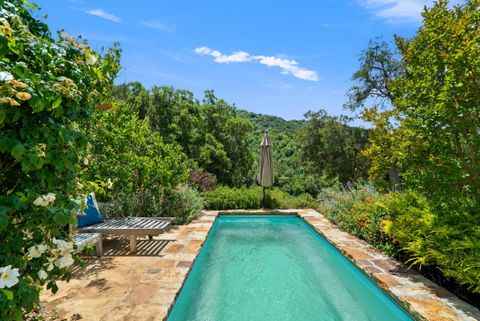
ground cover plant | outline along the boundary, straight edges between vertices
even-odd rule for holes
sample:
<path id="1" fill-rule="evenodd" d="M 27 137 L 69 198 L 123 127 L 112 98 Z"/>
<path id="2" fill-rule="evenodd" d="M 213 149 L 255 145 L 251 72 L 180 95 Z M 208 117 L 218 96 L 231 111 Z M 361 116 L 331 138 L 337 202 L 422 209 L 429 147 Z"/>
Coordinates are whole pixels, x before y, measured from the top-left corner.
<path id="1" fill-rule="evenodd" d="M 341 228 L 346 231 L 363 239 L 390 255 L 395 255 L 397 250 L 391 237 L 384 231 L 383 226 L 388 216 L 387 207 L 385 200 L 387 196 L 381 193 L 377 192 L 373 185 L 367 183 L 348 184 L 344 187 L 339 186 L 332 188 L 323 190 L 318 196 L 319 206 L 319 211 Z"/>

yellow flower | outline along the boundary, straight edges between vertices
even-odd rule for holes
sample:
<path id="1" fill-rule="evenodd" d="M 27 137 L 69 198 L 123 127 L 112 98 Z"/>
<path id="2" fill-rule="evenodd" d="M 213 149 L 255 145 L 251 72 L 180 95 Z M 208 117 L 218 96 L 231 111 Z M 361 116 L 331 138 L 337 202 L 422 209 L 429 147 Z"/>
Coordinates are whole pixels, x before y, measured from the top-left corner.
<path id="1" fill-rule="evenodd" d="M 15 95 L 17 98 L 23 101 L 25 101 L 31 98 L 31 95 L 29 93 L 25 92 L 17 92 Z"/>
<path id="2" fill-rule="evenodd" d="M 0 19 L 0 31 L 7 37 L 11 38 L 13 34 L 13 30 L 8 22 L 5 18 L 1 18 L 3 19 Z"/>
<path id="3" fill-rule="evenodd" d="M 20 106 L 20 105 L 17 101 L 13 99 L 9 99 L 9 102 L 11 106 Z"/>
<path id="4" fill-rule="evenodd" d="M 28 86 L 28 85 L 22 82 L 18 81 L 14 79 L 12 79 L 8 81 L 8 84 L 13 87 L 18 88 L 27 88 Z"/>

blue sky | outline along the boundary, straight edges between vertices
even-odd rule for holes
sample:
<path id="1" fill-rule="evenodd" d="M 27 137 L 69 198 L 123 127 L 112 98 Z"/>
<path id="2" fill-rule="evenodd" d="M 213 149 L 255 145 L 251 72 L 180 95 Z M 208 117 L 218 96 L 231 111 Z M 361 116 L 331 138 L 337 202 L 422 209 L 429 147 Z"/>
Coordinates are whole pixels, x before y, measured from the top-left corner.
<path id="1" fill-rule="evenodd" d="M 217 96 L 244 109 L 256 112 L 275 115 L 288 119 L 300 119 L 306 111 L 323 108 L 332 114 L 345 113 L 342 106 L 345 101 L 345 91 L 352 85 L 350 78 L 358 66 L 358 55 L 367 45 L 370 39 L 381 36 L 386 40 L 391 40 L 394 34 L 408 37 L 414 34 L 419 25 L 423 5 L 432 2 L 420 0 L 336 0 L 284 1 L 280 0 L 218 1 L 154 1 L 138 0 L 134 1 L 68 0 L 35 0 L 42 9 L 38 16 L 48 15 L 47 22 L 53 30 L 64 29 L 68 34 L 84 36 L 94 48 L 108 47 L 114 41 L 120 41 L 122 49 L 122 70 L 116 83 L 139 81 L 149 88 L 154 85 L 168 85 L 192 91 L 201 99 L 205 89 L 214 89 Z"/>

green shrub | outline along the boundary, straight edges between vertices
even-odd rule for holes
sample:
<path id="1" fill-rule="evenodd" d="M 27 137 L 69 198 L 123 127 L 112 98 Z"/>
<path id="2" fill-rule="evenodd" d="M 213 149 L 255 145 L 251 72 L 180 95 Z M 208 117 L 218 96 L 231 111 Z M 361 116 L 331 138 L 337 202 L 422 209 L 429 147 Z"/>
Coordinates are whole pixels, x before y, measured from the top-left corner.
<path id="1" fill-rule="evenodd" d="M 197 190 L 186 185 L 181 185 L 173 189 L 166 189 L 162 191 L 144 190 L 138 190 L 135 192 L 118 194 L 113 199 L 114 207 L 109 211 L 109 215 L 113 217 L 175 217 L 176 224 L 186 224 L 200 215 L 203 209 L 203 199 Z"/>
<path id="2" fill-rule="evenodd" d="M 299 195 L 307 193 L 315 197 L 325 188 L 329 188 L 338 185 L 338 178 L 331 179 L 324 175 L 312 174 L 300 173 L 302 174 L 297 174 L 290 177 L 281 185 L 281 189 L 287 192 L 292 195 Z"/>
<path id="3" fill-rule="evenodd" d="M 321 192 L 319 196 L 319 211 L 342 229 L 364 240 L 391 255 L 395 252 L 392 240 L 383 233 L 381 226 L 387 214 L 385 206 L 382 201 L 386 196 L 379 193 L 369 184 L 356 184 L 346 188 L 336 188 L 326 189 Z"/>
<path id="4" fill-rule="evenodd" d="M 453 204 L 447 203 L 435 206 L 426 198 L 412 191 L 379 194 L 370 184 L 364 184 L 345 189 L 336 189 L 324 190 L 319 196 L 320 207 L 319 211 L 344 230 L 363 239 L 392 256 L 398 255 L 400 249 L 407 257 L 407 262 L 415 265 L 420 269 L 424 266 L 434 266 L 441 270 L 444 276 L 468 287 L 474 292 L 480 293 L 480 229 L 478 225 L 478 206 L 473 202 L 460 202 Z"/>
<path id="5" fill-rule="evenodd" d="M 279 189 L 274 188 L 267 196 L 270 194 L 271 196 L 271 200 L 266 207 L 282 209 L 297 209 L 312 208 L 316 208 L 318 205 L 314 197 L 307 193 L 300 194 L 295 196 L 293 196 Z"/>
<path id="6" fill-rule="evenodd" d="M 164 196 L 162 204 L 162 216 L 174 217 L 177 219 L 174 221 L 178 224 L 184 224 L 188 223 L 199 216 L 203 209 L 204 201 L 200 193 L 196 189 L 186 185 L 181 185 L 174 189 Z"/>
<path id="7" fill-rule="evenodd" d="M 161 193 L 147 189 L 148 190 L 139 190 L 132 192 L 125 193 L 125 192 L 116 194 L 112 199 L 114 207 L 108 211 L 109 216 L 114 217 L 160 217 L 162 212 L 162 197 Z"/>
<path id="8" fill-rule="evenodd" d="M 73 251 L 73 245 L 67 224 L 75 224 L 74 209 L 78 206 L 74 199 L 80 196 L 77 177 L 81 156 L 85 149 L 86 138 L 79 129 L 88 121 L 95 107 L 103 103 L 119 69 L 119 50 L 115 48 L 101 55 L 92 50 L 85 41 L 79 43 L 72 37 L 63 33 L 53 38 L 47 25 L 35 18 L 27 1 L 20 0 L 0 1 L 0 274 L 11 275 L 11 282 L 0 281 L 0 320 L 22 320 L 22 316 L 37 307 L 40 292 L 44 286 L 53 291 L 57 290 L 56 280 L 69 278 L 71 274 L 67 267 L 79 260 Z"/>
<path id="9" fill-rule="evenodd" d="M 122 194 L 129 194 L 136 190 L 147 189 L 153 192 L 158 192 L 172 188 L 187 181 L 188 175 L 188 169 L 186 155 L 182 152 L 180 147 L 165 143 L 159 133 L 150 131 L 148 119 L 140 119 L 129 111 L 129 107 L 121 102 L 117 102 L 110 109 L 95 111 L 91 126 L 86 130 L 89 140 L 88 154 L 85 159 L 82 175 L 90 181 L 110 182 L 110 189 L 96 192 L 99 199 L 108 199 L 109 195 Z"/>
<path id="10" fill-rule="evenodd" d="M 314 208 L 318 205 L 316 201 L 310 194 L 302 194 L 297 196 L 293 196 L 277 188 L 269 189 L 266 190 L 265 204 L 263 204 L 263 189 L 257 186 L 248 188 L 247 187 L 233 188 L 223 186 L 219 186 L 215 190 L 203 192 L 207 209 L 216 210 L 241 209 L 260 209 L 264 207 L 274 209 L 289 209 Z"/>
<path id="11" fill-rule="evenodd" d="M 465 285 L 474 292 L 480 293 L 480 228 L 478 224 L 478 206 L 473 202 L 467 202 L 463 200 L 462 204 L 443 204 L 434 208 L 428 199 L 412 191 L 403 193 L 395 192 L 386 197 L 384 203 L 388 213 L 384 226 L 384 231 L 394 239 L 407 254 L 411 257 L 410 262 L 417 265 L 421 268 L 424 265 L 438 267 L 447 278 L 453 278 L 459 283 Z"/>
<path id="12" fill-rule="evenodd" d="M 216 210 L 239 209 L 257 209 L 262 207 L 262 189 L 259 187 L 246 188 L 248 187 L 232 188 L 224 186 L 219 186 L 215 189 L 210 191 L 205 191 L 203 195 L 205 199 L 205 206 L 207 209 Z"/>

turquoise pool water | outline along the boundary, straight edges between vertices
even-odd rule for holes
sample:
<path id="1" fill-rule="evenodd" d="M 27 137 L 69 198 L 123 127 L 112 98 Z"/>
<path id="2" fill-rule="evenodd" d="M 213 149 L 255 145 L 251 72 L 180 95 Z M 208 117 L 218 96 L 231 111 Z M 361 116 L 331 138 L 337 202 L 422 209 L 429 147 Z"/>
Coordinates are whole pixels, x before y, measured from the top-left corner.
<path id="1" fill-rule="evenodd" d="M 215 321 L 277 321 L 352 320 L 356 321 L 369 320 L 414 320 L 321 236 L 299 217 L 259 216 L 219 216 L 216 221 L 169 316 L 168 321 L 190 320 Z"/>

